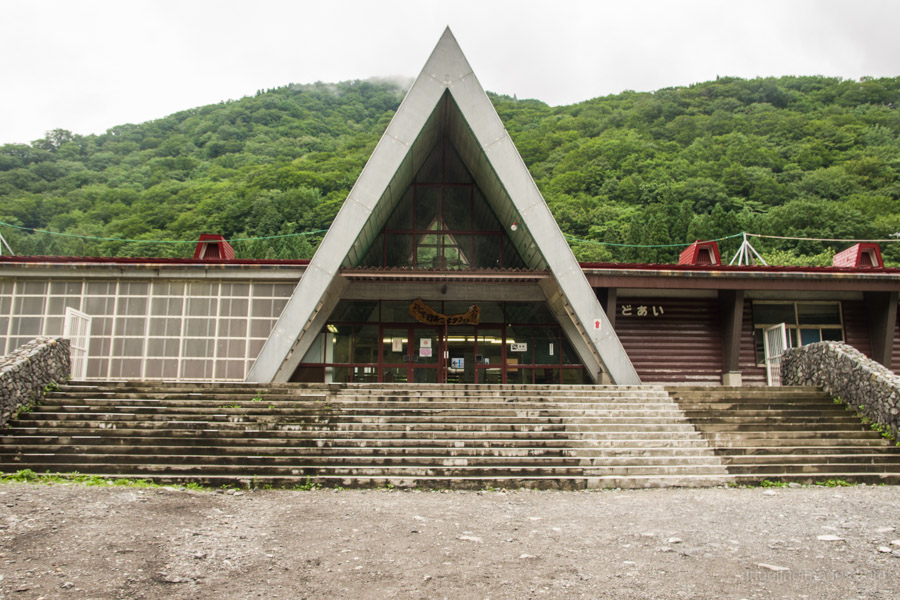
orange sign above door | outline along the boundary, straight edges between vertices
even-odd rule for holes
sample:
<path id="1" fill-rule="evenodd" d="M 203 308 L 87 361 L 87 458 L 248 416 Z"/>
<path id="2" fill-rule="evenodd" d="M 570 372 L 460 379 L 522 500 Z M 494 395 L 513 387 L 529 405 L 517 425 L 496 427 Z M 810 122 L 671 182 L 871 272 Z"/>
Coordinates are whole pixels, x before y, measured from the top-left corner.
<path id="1" fill-rule="evenodd" d="M 439 313 L 429 306 L 422 299 L 417 299 L 411 303 L 409 310 L 409 314 L 419 322 L 431 325 L 460 325 L 465 324 L 478 325 L 480 317 L 480 307 L 476 305 L 471 305 L 467 312 L 453 315 L 446 315 Z"/>

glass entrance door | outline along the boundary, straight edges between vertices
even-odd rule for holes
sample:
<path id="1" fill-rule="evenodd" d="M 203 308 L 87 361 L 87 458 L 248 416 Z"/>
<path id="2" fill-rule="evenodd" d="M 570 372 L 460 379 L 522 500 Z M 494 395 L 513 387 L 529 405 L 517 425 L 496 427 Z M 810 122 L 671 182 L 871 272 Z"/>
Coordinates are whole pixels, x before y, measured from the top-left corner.
<path id="1" fill-rule="evenodd" d="M 475 361 L 475 375 L 477 383 L 488 383 L 492 384 L 505 383 L 503 366 L 504 360 L 504 354 L 503 333 L 501 328 L 491 329 L 479 327 L 477 335 Z"/>
<path id="2" fill-rule="evenodd" d="M 382 333 L 382 371 L 381 376 L 383 382 L 403 382 L 412 381 L 410 372 L 409 339 L 409 327 L 395 328 L 384 327 Z"/>
<path id="3" fill-rule="evenodd" d="M 475 383 L 476 379 L 475 340 L 475 328 L 471 326 L 452 326 L 447 329 L 446 342 L 446 361 L 444 368 L 447 383 Z"/>
<path id="4" fill-rule="evenodd" d="M 436 328 L 429 326 L 409 325 L 400 327 L 384 327 L 382 338 L 382 382 L 393 382 L 437 383 L 442 381 L 440 356 L 442 356 L 442 341 L 440 333 Z"/>
<path id="5" fill-rule="evenodd" d="M 432 326 L 422 325 L 413 325 L 411 338 L 412 342 L 410 350 L 413 357 L 411 364 L 413 373 L 411 381 L 418 383 L 435 383 L 442 382 L 441 369 L 440 370 L 442 351 L 440 331 Z"/>

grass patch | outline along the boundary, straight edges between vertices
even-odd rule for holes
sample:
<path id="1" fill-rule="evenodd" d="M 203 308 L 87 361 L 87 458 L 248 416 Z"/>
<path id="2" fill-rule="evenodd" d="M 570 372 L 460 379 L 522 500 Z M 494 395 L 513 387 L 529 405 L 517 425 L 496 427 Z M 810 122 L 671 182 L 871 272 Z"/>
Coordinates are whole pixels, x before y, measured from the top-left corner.
<path id="1" fill-rule="evenodd" d="M 769 488 L 775 488 L 773 487 L 784 488 L 789 487 L 789 482 L 768 480 L 762 480 L 759 485 L 760 487 Z"/>
<path id="2" fill-rule="evenodd" d="M 157 488 L 172 487 L 195 491 L 206 491 L 210 489 L 194 482 L 190 482 L 183 485 L 170 485 L 157 483 L 151 480 L 136 478 L 106 478 L 96 475 L 82 474 L 77 472 L 65 473 L 37 473 L 30 469 L 25 469 L 9 474 L 0 474 L 0 483 L 64 484 L 77 484 L 89 486 L 144 488 Z"/>
<path id="3" fill-rule="evenodd" d="M 814 485 L 822 487 L 848 487 L 858 485 L 854 483 L 848 482 L 842 479 L 828 479 L 823 481 L 817 481 Z"/>
<path id="4" fill-rule="evenodd" d="M 321 483 L 312 481 L 311 477 L 307 475 L 305 483 L 300 484 L 296 484 L 290 489 L 298 491 L 308 491 L 320 489 L 322 487 Z"/>

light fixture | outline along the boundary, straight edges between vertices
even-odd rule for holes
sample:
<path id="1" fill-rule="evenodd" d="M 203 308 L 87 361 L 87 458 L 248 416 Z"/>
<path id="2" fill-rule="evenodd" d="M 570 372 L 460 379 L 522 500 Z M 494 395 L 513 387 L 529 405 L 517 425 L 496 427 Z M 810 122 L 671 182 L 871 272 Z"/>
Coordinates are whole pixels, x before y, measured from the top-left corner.
<path id="1" fill-rule="evenodd" d="M 517 222 L 513 222 L 510 228 L 513 232 L 517 231 L 518 227 L 518 223 Z"/>
<path id="2" fill-rule="evenodd" d="M 333 324 L 327 324 L 327 329 L 330 333 L 335 334 L 339 333 L 339 331 L 337 327 Z"/>

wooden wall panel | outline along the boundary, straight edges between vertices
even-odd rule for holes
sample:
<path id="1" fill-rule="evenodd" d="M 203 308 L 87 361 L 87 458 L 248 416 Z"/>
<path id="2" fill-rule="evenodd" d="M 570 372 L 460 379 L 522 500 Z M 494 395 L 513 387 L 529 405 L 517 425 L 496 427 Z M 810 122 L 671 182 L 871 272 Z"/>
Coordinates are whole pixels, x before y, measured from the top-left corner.
<path id="1" fill-rule="evenodd" d="M 620 297 L 618 301 L 615 331 L 644 383 L 667 382 L 710 384 L 721 383 L 723 364 L 718 300 L 713 298 L 692 299 L 678 298 L 650 298 Z M 638 311 L 641 306 L 647 307 L 647 316 L 638 316 Z M 653 307 L 662 308 L 662 314 L 653 315 Z"/>
<path id="2" fill-rule="evenodd" d="M 896 373 L 900 373 L 900 311 L 898 311 L 898 317 L 895 328 L 892 354 L 891 369 Z"/>
<path id="3" fill-rule="evenodd" d="M 842 314 L 844 330 L 844 341 L 857 349 L 869 357 L 871 357 L 871 341 L 869 333 L 866 307 L 864 301 L 842 301 Z"/>

